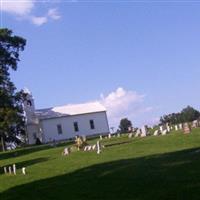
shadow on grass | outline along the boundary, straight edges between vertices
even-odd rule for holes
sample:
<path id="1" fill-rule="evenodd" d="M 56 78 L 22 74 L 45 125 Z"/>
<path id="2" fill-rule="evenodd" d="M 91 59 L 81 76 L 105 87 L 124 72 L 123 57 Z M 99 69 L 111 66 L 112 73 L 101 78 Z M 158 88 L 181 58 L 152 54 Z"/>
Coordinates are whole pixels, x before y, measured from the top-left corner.
<path id="1" fill-rule="evenodd" d="M 72 173 L 33 182 L 15 187 L 3 192 L 0 196 L 2 200 L 20 199 L 21 200 L 61 200 L 68 199 L 72 200 L 76 199 L 85 200 L 90 200 L 98 199 L 102 200 L 106 199 L 111 200 L 109 199 L 158 200 L 175 200 L 199 199 L 200 179 L 200 153 L 195 149 L 191 149 L 182 151 L 145 157 L 121 160 L 89 166 L 89 167 L 78 170 Z"/>
<path id="2" fill-rule="evenodd" d="M 1 153 L 0 151 L 0 160 L 9 159 L 9 158 L 18 157 L 32 153 L 39 151 L 46 150 L 50 149 L 51 148 L 66 146 L 71 145 L 74 143 L 71 141 L 64 141 L 66 142 L 59 143 L 55 146 L 53 146 L 49 144 L 42 145 L 38 146 L 32 146 L 19 149 L 11 151 L 3 152 Z"/>
<path id="3" fill-rule="evenodd" d="M 11 165 L 15 164 L 16 164 L 16 168 L 19 169 L 23 168 L 21 167 L 26 167 L 36 164 L 43 162 L 45 162 L 49 160 L 49 158 L 47 157 L 40 157 L 42 158 L 38 158 L 24 161 L 10 164 L 10 165 L 6 165 L 1 167 L 0 174 L 3 174 L 4 172 L 3 167 L 13 166 Z"/>
<path id="4" fill-rule="evenodd" d="M 7 152 L 0 153 L 0 160 L 7 159 L 15 157 L 18 157 L 32 153 L 43 150 L 46 150 L 53 147 L 49 146 L 50 145 L 42 145 L 40 146 L 36 146 L 28 147 L 24 148 L 11 151 L 7 151 Z"/>

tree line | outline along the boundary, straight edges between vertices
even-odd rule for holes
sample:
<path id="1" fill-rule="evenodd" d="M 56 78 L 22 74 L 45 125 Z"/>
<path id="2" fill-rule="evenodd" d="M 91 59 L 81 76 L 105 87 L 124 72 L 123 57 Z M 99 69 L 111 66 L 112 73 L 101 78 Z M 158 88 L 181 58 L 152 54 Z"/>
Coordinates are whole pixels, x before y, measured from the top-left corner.
<path id="1" fill-rule="evenodd" d="M 162 125 L 168 123 L 172 125 L 178 124 L 180 123 L 191 122 L 200 118 L 200 112 L 192 107 L 190 106 L 188 106 L 181 111 L 182 112 L 167 114 L 169 115 L 165 115 L 160 118 L 160 125 Z"/>
<path id="2" fill-rule="evenodd" d="M 163 125 L 168 123 L 169 124 L 173 125 L 187 122 L 191 122 L 195 120 L 200 119 L 200 112 L 192 107 L 190 106 L 185 107 L 187 108 L 182 109 L 182 111 L 177 113 L 173 113 L 165 115 L 164 114 L 161 118 L 160 116 L 160 121 L 158 125 Z M 119 130 L 118 128 L 118 130 L 122 133 L 127 133 L 131 131 L 132 126 L 132 122 L 128 118 L 124 118 L 120 120 Z"/>

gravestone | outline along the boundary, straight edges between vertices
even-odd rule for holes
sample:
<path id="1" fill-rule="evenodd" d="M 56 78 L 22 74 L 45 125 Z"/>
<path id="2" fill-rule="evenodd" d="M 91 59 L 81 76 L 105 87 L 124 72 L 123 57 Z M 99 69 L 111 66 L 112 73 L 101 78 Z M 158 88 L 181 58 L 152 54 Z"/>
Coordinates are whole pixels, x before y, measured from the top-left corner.
<path id="1" fill-rule="evenodd" d="M 12 169 L 10 165 L 8 168 L 9 174 L 12 174 Z"/>
<path id="2" fill-rule="evenodd" d="M 17 165 L 13 164 L 13 172 L 15 176 L 16 174 L 16 166 Z"/>
<path id="3" fill-rule="evenodd" d="M 7 167 L 4 167 L 4 173 L 7 174 Z"/>
<path id="4" fill-rule="evenodd" d="M 110 140 L 111 138 L 111 134 L 109 132 L 108 137 Z"/>
<path id="5" fill-rule="evenodd" d="M 156 130 L 153 135 L 156 136 L 160 135 L 159 134 L 159 130 Z"/>
<path id="6" fill-rule="evenodd" d="M 96 144 L 92 146 L 92 150 L 95 150 L 96 148 Z"/>
<path id="7" fill-rule="evenodd" d="M 87 140 L 86 136 L 82 136 L 83 143 L 84 142 L 88 141 Z"/>
<path id="8" fill-rule="evenodd" d="M 97 141 L 97 154 L 100 154 L 101 152 L 101 148 L 100 143 L 101 142 Z"/>
<path id="9" fill-rule="evenodd" d="M 175 131 L 178 131 L 178 125 L 175 125 Z"/>
<path id="10" fill-rule="evenodd" d="M 197 128 L 198 126 L 198 122 L 199 121 L 195 120 L 192 122 L 192 128 Z"/>
<path id="11" fill-rule="evenodd" d="M 120 138 L 121 134 L 119 133 L 118 132 L 117 137 Z"/>
<path id="12" fill-rule="evenodd" d="M 184 134 L 188 134 L 191 133 L 191 128 L 189 124 L 190 123 L 184 123 L 183 126 L 183 130 Z"/>
<path id="13" fill-rule="evenodd" d="M 167 129 L 167 124 L 163 125 L 161 125 L 160 128 L 160 132 L 162 132 Z"/>
<path id="14" fill-rule="evenodd" d="M 179 129 L 182 130 L 183 128 L 183 124 L 181 122 L 179 125 Z"/>
<path id="15" fill-rule="evenodd" d="M 24 166 L 22 169 L 22 174 L 25 175 L 26 175 L 26 168 Z"/>
<path id="16" fill-rule="evenodd" d="M 167 134 L 167 130 L 163 130 L 162 133 L 163 136 Z"/>
<path id="17" fill-rule="evenodd" d="M 142 129 L 141 137 L 146 137 L 148 135 L 148 131 L 147 126 L 143 126 Z"/>
<path id="18" fill-rule="evenodd" d="M 139 137 L 141 134 L 141 129 L 137 129 L 135 136 L 135 137 Z"/>
<path id="19" fill-rule="evenodd" d="M 92 146 L 90 144 L 88 147 L 88 151 L 91 151 L 92 150 Z"/>
<path id="20" fill-rule="evenodd" d="M 171 130 L 169 125 L 165 126 L 167 127 L 167 131 L 170 132 Z"/>
<path id="21" fill-rule="evenodd" d="M 128 136 L 128 138 L 132 138 L 133 137 L 133 133 L 129 133 Z"/>
<path id="22" fill-rule="evenodd" d="M 84 151 L 87 151 L 88 150 L 88 146 L 85 146 L 84 149 Z"/>
<path id="23" fill-rule="evenodd" d="M 133 130 L 133 128 L 132 127 L 128 127 L 128 132 L 132 132 Z"/>
<path id="24" fill-rule="evenodd" d="M 103 139 L 101 134 L 100 136 L 100 140 L 102 140 Z"/>
<path id="25" fill-rule="evenodd" d="M 63 155 L 66 156 L 70 154 L 70 149 L 67 147 L 66 147 L 63 152 Z"/>

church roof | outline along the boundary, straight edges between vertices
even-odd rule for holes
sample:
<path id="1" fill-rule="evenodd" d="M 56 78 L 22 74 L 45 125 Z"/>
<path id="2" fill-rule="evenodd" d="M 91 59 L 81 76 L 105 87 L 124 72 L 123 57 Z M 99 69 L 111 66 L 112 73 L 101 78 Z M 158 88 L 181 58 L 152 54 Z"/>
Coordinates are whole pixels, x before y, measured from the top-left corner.
<path id="1" fill-rule="evenodd" d="M 61 117 L 68 116 L 79 115 L 91 113 L 101 112 L 105 112 L 106 110 L 104 106 L 101 103 L 97 102 L 90 102 L 92 103 L 76 104 L 71 104 L 63 106 L 54 107 L 50 108 L 36 110 L 36 115 L 41 119 L 45 119 Z"/>

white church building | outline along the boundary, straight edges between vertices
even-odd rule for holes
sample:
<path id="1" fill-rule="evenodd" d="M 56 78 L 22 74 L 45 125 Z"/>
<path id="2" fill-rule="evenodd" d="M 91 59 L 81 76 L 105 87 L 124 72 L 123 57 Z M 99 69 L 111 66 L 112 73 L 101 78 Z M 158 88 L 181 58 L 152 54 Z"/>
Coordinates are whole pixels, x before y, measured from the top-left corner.
<path id="1" fill-rule="evenodd" d="M 104 134 L 109 134 L 109 128 L 107 116 L 105 107 L 98 102 L 94 102 L 82 104 L 68 105 L 62 106 L 43 109 L 36 110 L 35 107 L 34 99 L 31 93 L 27 89 L 23 91 L 26 95 L 26 100 L 24 103 L 24 108 L 26 119 L 26 128 L 28 143 L 31 144 L 35 144 L 38 137 L 42 143 L 46 143 L 50 142 L 55 141 L 65 140 L 73 138 L 77 135 L 82 136 L 90 136 Z"/>

